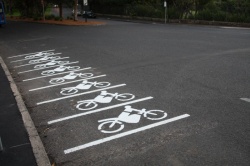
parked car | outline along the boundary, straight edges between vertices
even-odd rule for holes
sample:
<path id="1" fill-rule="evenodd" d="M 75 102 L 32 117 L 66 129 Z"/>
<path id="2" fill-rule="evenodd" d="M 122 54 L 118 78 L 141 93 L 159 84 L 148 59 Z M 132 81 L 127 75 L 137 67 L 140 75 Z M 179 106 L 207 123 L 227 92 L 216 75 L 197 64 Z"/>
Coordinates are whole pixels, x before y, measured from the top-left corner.
<path id="1" fill-rule="evenodd" d="M 4 9 L 4 5 L 2 1 L 0 1 L 0 26 L 7 23 L 6 22 L 6 21 Z"/>
<path id="2" fill-rule="evenodd" d="M 96 18 L 96 14 L 91 10 L 92 11 L 83 11 L 83 12 L 82 16 L 85 17 L 86 17 L 86 14 L 88 18 Z"/>

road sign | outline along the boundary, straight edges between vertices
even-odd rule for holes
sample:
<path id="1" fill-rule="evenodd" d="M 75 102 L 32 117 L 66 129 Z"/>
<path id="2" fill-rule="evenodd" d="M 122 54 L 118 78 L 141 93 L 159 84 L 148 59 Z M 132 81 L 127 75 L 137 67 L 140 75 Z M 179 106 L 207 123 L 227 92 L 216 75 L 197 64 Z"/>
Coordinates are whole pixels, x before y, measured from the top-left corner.
<path id="1" fill-rule="evenodd" d="M 84 6 L 88 6 L 88 1 L 87 0 L 83 0 L 83 2 Z"/>

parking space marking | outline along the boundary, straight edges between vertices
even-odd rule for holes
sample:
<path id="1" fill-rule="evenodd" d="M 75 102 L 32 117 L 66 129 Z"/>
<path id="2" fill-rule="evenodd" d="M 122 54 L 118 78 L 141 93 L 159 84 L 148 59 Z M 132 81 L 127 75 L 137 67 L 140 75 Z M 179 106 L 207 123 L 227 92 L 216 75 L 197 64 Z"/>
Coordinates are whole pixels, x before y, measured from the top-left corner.
<path id="1" fill-rule="evenodd" d="M 50 50 L 37 52 L 25 54 L 22 54 L 14 56 L 8 57 L 9 58 L 14 58 L 28 55 L 32 55 L 40 53 L 52 52 L 56 50 L 54 49 L 52 50 Z"/>
<path id="2" fill-rule="evenodd" d="M 55 65 L 42 68 L 39 68 L 25 71 L 19 72 L 17 73 L 20 74 L 34 71 L 42 70 L 55 67 L 60 66 L 61 66 L 60 63 L 59 65 Z M 66 65 L 78 63 L 80 62 L 78 61 L 74 61 L 76 62 L 70 62 L 63 65 Z"/>
<path id="3" fill-rule="evenodd" d="M 73 81 L 71 81 L 59 84 L 53 85 L 51 85 L 43 87 L 32 89 L 28 90 L 31 91 L 35 91 L 39 90 L 53 87 L 58 86 L 59 86 L 72 83 L 81 81 L 86 80 L 97 78 L 101 77 L 105 77 L 107 75 L 101 75 L 97 76 L 86 78 Z"/>
<path id="4" fill-rule="evenodd" d="M 82 100 L 78 101 L 76 107 L 79 111 L 80 110 L 84 111 L 93 109 L 97 107 L 99 103 L 103 104 L 107 104 L 110 103 L 115 99 L 119 101 L 127 101 L 131 100 L 135 98 L 135 95 L 134 95 L 130 93 L 120 93 L 122 94 L 115 92 L 117 93 L 110 93 L 105 90 L 103 91 L 101 91 L 101 93 L 99 95 L 92 99 Z"/>
<path id="5" fill-rule="evenodd" d="M 85 68 L 76 70 L 66 71 L 68 72 L 63 72 L 51 75 L 37 77 L 23 80 L 25 83 L 25 81 L 29 81 L 37 79 L 49 77 L 58 75 L 72 72 L 75 71 L 73 72 L 78 71 L 79 71 L 91 69 L 91 67 L 89 67 Z"/>
<path id="6" fill-rule="evenodd" d="M 68 117 L 61 118 L 54 120 L 48 122 L 48 124 L 51 124 L 67 120 L 75 118 L 82 116 L 91 114 L 107 110 L 123 106 L 131 104 L 140 102 L 152 99 L 154 98 L 150 96 L 148 97 L 147 97 L 139 99 L 134 100 L 127 102 L 122 103 L 110 106 L 109 106 L 102 108 L 86 112 L 77 114 L 70 116 L 66 116 Z"/>
<path id="7" fill-rule="evenodd" d="M 135 129 L 125 132 L 108 137 L 104 138 L 91 142 L 78 146 L 65 150 L 64 151 L 65 154 L 67 154 L 84 149 L 88 148 L 89 147 L 93 146 L 110 141 L 116 139 L 120 138 L 133 134 L 143 131 L 160 126 L 165 124 L 179 120 L 186 118 L 190 116 L 189 114 L 185 114 L 172 118 L 158 122 L 145 126 Z"/>
<path id="8" fill-rule="evenodd" d="M 250 98 L 239 98 L 242 100 L 248 102 L 250 102 Z"/>
<path id="9" fill-rule="evenodd" d="M 42 58 L 40 57 L 35 57 L 31 58 L 27 58 L 19 60 L 11 61 L 9 62 L 12 63 L 19 62 L 27 60 L 33 60 L 31 59 Z M 47 55 L 48 57 L 61 54 L 63 53 L 55 53 L 53 54 Z"/>
<path id="10" fill-rule="evenodd" d="M 126 84 L 121 84 L 117 85 L 111 86 L 105 88 L 94 90 L 81 93 L 73 95 L 61 97 L 60 98 L 56 98 L 54 99 L 41 102 L 37 103 L 37 105 L 41 105 L 47 103 L 49 103 L 65 99 L 74 97 L 78 96 L 92 93 L 97 92 L 104 90 L 115 88 L 123 86 L 126 86 Z"/>
<path id="11" fill-rule="evenodd" d="M 46 60 L 46 61 L 30 64 L 32 63 L 30 63 L 17 66 L 14 66 L 14 68 L 18 68 L 26 66 L 39 64 L 51 61 L 52 60 Z M 56 60 L 63 59 L 67 59 L 71 57 L 61 57 L 63 58 L 54 59 Z"/>
<path id="12" fill-rule="evenodd" d="M 167 117 L 167 113 L 165 111 L 161 110 L 154 109 L 152 110 L 148 110 L 144 108 L 142 109 L 133 108 L 132 106 L 128 105 L 127 104 L 124 108 L 124 110 L 116 117 L 98 120 L 99 125 L 98 128 L 99 131 L 105 133 L 114 133 L 119 132 L 124 129 L 126 123 L 127 124 L 134 124 L 139 123 L 142 118 L 145 118 L 149 120 L 157 121 L 165 119 Z M 119 126 L 117 129 L 117 125 Z"/>

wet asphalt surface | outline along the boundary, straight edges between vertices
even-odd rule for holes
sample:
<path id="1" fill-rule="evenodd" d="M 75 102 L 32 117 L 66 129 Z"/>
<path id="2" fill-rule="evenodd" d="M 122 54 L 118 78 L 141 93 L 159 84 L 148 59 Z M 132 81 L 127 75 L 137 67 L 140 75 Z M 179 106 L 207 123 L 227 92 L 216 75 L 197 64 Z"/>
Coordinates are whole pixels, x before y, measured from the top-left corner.
<path id="1" fill-rule="evenodd" d="M 168 24 L 149 24 L 125 22 L 106 20 L 97 20 L 108 22 L 103 26 L 64 26 L 39 24 L 19 22 L 11 22 L 0 30 L 0 53 L 11 72 L 24 99 L 46 149 L 52 161 L 59 165 L 193 165 L 248 165 L 250 161 L 250 144 L 249 139 L 250 119 L 250 102 L 245 101 L 250 98 L 250 30 L 242 28 L 231 28 Z M 49 53 L 59 53 L 51 56 L 67 57 L 58 61 L 76 62 L 65 66 L 77 66 L 81 68 L 88 68 L 75 73 L 91 73 L 91 77 L 86 80 L 90 82 L 110 82 L 108 93 L 130 94 L 135 98 L 125 101 L 119 100 L 119 96 L 113 97 L 111 101 L 97 100 L 96 98 L 104 89 L 94 86 L 86 90 L 78 89 L 74 96 L 61 94 L 62 88 L 77 87 L 85 78 L 64 79 L 64 84 L 54 85 L 50 83 L 52 78 L 62 78 L 70 73 L 54 72 L 58 75 L 39 78 L 45 70 L 55 70 L 59 66 L 48 66 L 44 69 L 34 70 L 35 65 L 45 64 L 50 61 L 37 64 L 27 64 L 31 61 L 23 58 L 29 55 L 22 55 L 47 50 L 55 50 Z M 162 110 L 160 117 L 167 116 L 161 119 L 155 120 L 149 119 L 150 115 L 136 112 L 130 113 L 136 119 L 131 119 L 120 116 L 127 104 L 138 110 Z M 78 101 L 88 101 L 92 99 L 96 101 L 96 107 L 88 110 L 78 110 Z M 100 120 L 119 117 L 120 122 L 113 127 L 100 128 Z M 65 117 L 69 118 L 58 122 L 50 124 L 47 123 Z M 102 131 L 114 131 L 122 126 L 125 128 L 117 132 L 107 133 Z M 190 115 L 176 120 L 172 119 L 184 115 Z M 138 99 L 146 99 L 139 103 Z M 162 125 L 157 122 L 167 122 Z M 22 56 L 9 58 L 16 55 Z M 95 144 L 97 139 L 100 144 Z M 73 150 L 74 146 L 79 148 Z M 36 60 L 42 57 L 31 59 Z"/>

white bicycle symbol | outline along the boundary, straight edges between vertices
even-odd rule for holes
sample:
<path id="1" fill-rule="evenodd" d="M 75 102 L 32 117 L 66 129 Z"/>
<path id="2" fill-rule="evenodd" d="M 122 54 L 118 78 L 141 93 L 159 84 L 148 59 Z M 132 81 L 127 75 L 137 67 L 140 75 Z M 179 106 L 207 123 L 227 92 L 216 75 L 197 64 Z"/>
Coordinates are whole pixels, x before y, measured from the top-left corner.
<path id="1" fill-rule="evenodd" d="M 53 51 L 52 53 L 48 52 L 50 53 L 44 52 L 40 52 L 38 53 L 33 55 L 25 56 L 25 59 L 29 59 L 41 57 L 45 56 L 49 56 L 54 55 Z"/>
<path id="2" fill-rule="evenodd" d="M 57 64 L 60 65 L 66 64 L 70 62 L 68 61 L 57 61 L 53 60 L 45 64 L 42 64 L 34 66 L 34 68 L 45 68 L 49 66 L 53 66 Z"/>
<path id="3" fill-rule="evenodd" d="M 70 70 L 77 70 L 81 68 L 78 66 L 60 66 L 52 70 L 41 71 L 43 72 L 40 74 L 45 75 L 51 75 L 56 73 L 57 72 L 61 72 L 67 70 L 65 69 Z"/>
<path id="4" fill-rule="evenodd" d="M 83 81 L 83 82 L 74 87 L 72 87 L 62 88 L 61 92 L 59 92 L 63 95 L 70 95 L 74 94 L 78 92 L 78 90 L 85 90 L 89 89 L 93 86 L 95 86 L 97 88 L 102 88 L 110 86 L 110 83 L 108 82 L 89 82 L 86 80 Z"/>
<path id="5" fill-rule="evenodd" d="M 125 101 L 132 100 L 135 96 L 133 94 L 127 93 L 120 94 L 116 93 L 109 93 L 106 91 L 101 91 L 100 95 L 99 95 L 93 99 L 89 100 L 84 100 L 76 102 L 78 103 L 76 107 L 77 109 L 82 110 L 88 110 L 96 108 L 98 105 L 98 103 L 110 103 L 114 97 L 117 100 L 121 101 Z"/>
<path id="6" fill-rule="evenodd" d="M 55 60 L 61 58 L 60 56 L 54 56 L 56 57 L 50 56 L 52 57 L 49 56 L 45 56 L 42 58 L 34 60 L 30 60 L 29 63 L 32 64 L 38 63 L 50 60 Z"/>
<path id="7" fill-rule="evenodd" d="M 66 80 L 71 80 L 77 78 L 77 77 L 82 78 L 88 78 L 93 76 L 93 74 L 91 73 L 78 73 L 70 72 L 69 74 L 63 77 L 56 78 L 52 78 L 49 82 L 52 84 L 57 84 L 62 83 Z"/>
<path id="8" fill-rule="evenodd" d="M 130 106 L 125 106 L 125 110 L 116 118 L 112 118 L 100 120 L 97 122 L 102 123 L 98 126 L 98 130 L 99 130 L 104 133 L 113 133 L 121 131 L 124 127 L 124 123 L 139 123 L 141 116 L 150 120 L 159 120 L 163 119 L 167 117 L 167 113 L 161 110 L 152 110 L 146 111 L 146 109 L 135 109 Z M 136 112 L 136 114 L 134 113 L 131 112 Z"/>

